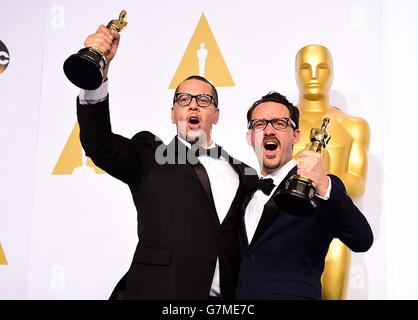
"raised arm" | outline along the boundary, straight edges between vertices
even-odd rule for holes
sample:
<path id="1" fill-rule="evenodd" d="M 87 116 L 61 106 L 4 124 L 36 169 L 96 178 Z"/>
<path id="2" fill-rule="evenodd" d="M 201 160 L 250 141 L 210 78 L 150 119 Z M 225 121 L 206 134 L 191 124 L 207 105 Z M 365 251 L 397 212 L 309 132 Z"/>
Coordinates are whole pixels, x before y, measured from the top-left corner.
<path id="1" fill-rule="evenodd" d="M 80 140 L 87 156 L 91 158 L 95 164 L 111 175 L 130 185 L 136 184 L 144 174 L 150 164 L 152 166 L 152 158 L 146 154 L 151 152 L 159 144 L 153 135 L 149 133 L 138 135 L 132 139 L 128 139 L 112 132 L 109 111 L 109 98 L 107 90 L 107 75 L 110 63 L 115 56 L 119 44 L 120 36 L 118 32 L 111 30 L 101 25 L 94 34 L 89 35 L 86 39 L 84 43 L 86 47 L 92 47 L 101 52 L 105 57 L 107 62 L 104 71 L 104 83 L 97 90 L 81 90 L 80 95 L 77 99 L 77 114 L 80 127 Z"/>

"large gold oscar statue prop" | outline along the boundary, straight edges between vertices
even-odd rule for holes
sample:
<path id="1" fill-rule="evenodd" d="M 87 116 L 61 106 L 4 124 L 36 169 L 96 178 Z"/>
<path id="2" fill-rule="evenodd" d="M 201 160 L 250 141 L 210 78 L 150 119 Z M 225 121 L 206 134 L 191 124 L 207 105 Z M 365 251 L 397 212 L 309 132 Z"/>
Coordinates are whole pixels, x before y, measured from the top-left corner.
<path id="1" fill-rule="evenodd" d="M 351 116 L 329 104 L 329 92 L 333 78 L 333 66 L 331 54 L 326 47 L 319 45 L 310 45 L 304 47 L 297 53 L 295 66 L 297 83 L 299 90 L 299 100 L 298 105 L 300 112 L 300 124 L 301 138 L 294 148 L 294 157 L 297 158 L 298 154 L 309 146 L 310 142 L 309 138 L 311 129 L 320 126 L 324 118 L 330 118 L 330 124 L 328 129 L 332 137 L 326 148 L 322 153 L 329 173 L 336 175 L 343 181 L 350 197 L 356 199 L 364 194 L 367 174 L 368 154 L 370 135 L 368 123 L 363 119 Z M 323 299 L 345 299 L 346 295 L 349 273 L 351 252 L 344 244 L 335 238 L 331 244 L 326 258 L 325 269 L 322 277 L 323 291 Z"/>

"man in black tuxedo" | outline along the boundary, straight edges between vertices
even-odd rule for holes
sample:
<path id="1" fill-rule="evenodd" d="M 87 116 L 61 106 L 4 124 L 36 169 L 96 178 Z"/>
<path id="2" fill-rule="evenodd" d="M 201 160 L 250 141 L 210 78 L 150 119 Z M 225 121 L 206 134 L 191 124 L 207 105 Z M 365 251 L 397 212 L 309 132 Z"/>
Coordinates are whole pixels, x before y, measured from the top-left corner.
<path id="1" fill-rule="evenodd" d="M 231 157 L 211 139 L 212 125 L 216 124 L 219 118 L 218 97 L 215 87 L 203 77 L 191 76 L 179 84 L 174 95 L 171 117 L 177 128 L 178 135 L 167 145 L 151 133 L 143 131 L 129 139 L 113 133 L 111 129 L 107 85 L 108 66 L 115 55 L 119 42 L 119 34 L 102 26 L 94 33 L 86 38 L 85 47 L 93 47 L 106 54 L 107 66 L 104 72 L 104 82 L 99 89 L 91 91 L 81 90 L 77 105 L 77 111 L 80 128 L 80 138 L 86 154 L 101 168 L 111 175 L 127 184 L 130 188 L 137 211 L 139 241 L 129 270 L 116 287 L 111 297 L 117 299 L 234 299 L 239 265 L 239 247 L 238 234 L 241 208 L 247 179 L 257 179 L 254 171 Z"/>
<path id="2" fill-rule="evenodd" d="M 326 174 L 322 157 L 319 153 L 303 151 L 297 163 L 292 157 L 293 145 L 298 142 L 300 136 L 299 125 L 299 110 L 283 96 L 276 92 L 271 92 L 254 103 L 247 113 L 248 130 L 247 141 L 254 149 L 260 163 L 262 179 L 257 183 L 255 191 L 248 196 L 244 204 L 245 212 L 241 233 L 241 263 L 236 298 L 241 299 L 321 299 L 321 277 L 329 244 L 334 237 L 339 239 L 355 252 L 366 252 L 372 245 L 373 235 L 367 220 L 350 199 L 341 180 L 335 176 Z M 319 204 L 314 215 L 303 217 L 303 213 L 293 215 L 277 205 L 273 199 L 274 194 L 283 188 L 285 181 L 295 173 L 311 179 L 316 187 L 315 201 Z"/>

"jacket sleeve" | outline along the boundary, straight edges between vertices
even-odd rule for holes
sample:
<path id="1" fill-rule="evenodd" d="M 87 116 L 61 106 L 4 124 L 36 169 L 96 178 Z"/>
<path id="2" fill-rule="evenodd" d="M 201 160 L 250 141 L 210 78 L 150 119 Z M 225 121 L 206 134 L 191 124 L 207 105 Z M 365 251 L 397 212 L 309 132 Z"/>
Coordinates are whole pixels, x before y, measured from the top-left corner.
<path id="1" fill-rule="evenodd" d="M 96 165 L 114 177 L 132 186 L 138 183 L 147 172 L 154 162 L 154 150 L 162 142 L 149 132 L 141 132 L 137 134 L 131 139 L 112 133 L 109 112 L 109 101 L 107 97 L 104 101 L 93 105 L 80 105 L 78 97 L 77 100 L 77 116 L 80 128 L 80 140 L 87 156 L 91 158 Z"/>
<path id="2" fill-rule="evenodd" d="M 332 229 L 334 236 L 338 238 L 354 252 L 365 252 L 373 245 L 373 233 L 369 224 L 366 218 L 356 206 L 346 192 L 343 182 L 337 177 L 333 175 L 329 175 L 332 184 L 330 198 L 327 200 L 318 199 L 320 206 L 320 219 Z"/>

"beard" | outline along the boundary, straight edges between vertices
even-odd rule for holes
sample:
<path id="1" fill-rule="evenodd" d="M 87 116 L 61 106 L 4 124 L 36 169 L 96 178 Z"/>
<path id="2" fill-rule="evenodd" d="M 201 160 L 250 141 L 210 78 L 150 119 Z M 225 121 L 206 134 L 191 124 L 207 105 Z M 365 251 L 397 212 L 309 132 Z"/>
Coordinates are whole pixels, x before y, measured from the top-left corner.
<path id="1" fill-rule="evenodd" d="M 272 163 L 273 162 L 269 162 L 263 161 L 263 166 L 266 170 L 270 171 L 274 171 L 280 168 L 281 166 L 281 164 L 279 160 L 277 160 Z"/>

